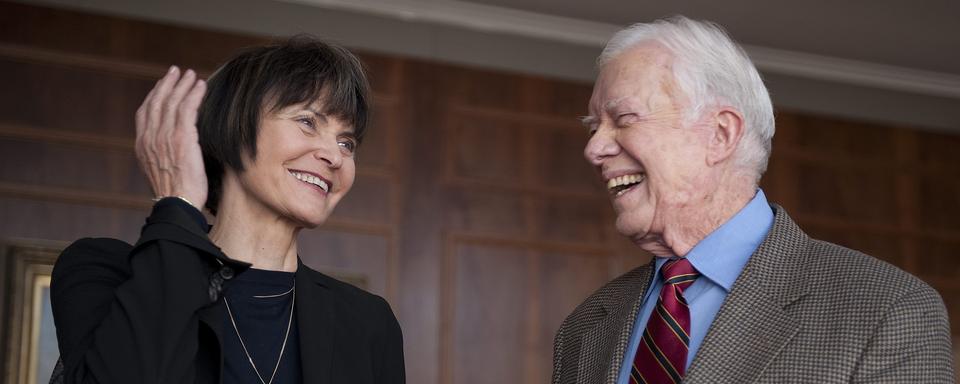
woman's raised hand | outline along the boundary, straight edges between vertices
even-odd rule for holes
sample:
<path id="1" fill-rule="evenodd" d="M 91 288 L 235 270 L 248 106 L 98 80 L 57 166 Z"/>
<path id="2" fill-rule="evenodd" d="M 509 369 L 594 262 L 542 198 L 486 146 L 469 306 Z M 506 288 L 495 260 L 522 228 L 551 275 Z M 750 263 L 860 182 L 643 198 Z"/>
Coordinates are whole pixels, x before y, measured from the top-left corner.
<path id="1" fill-rule="evenodd" d="M 199 107 L 206 90 L 206 83 L 197 77 L 195 71 L 189 70 L 182 74 L 178 67 L 173 66 L 157 83 L 136 112 L 136 155 L 157 197 L 178 196 L 186 199 L 198 209 L 202 210 L 208 195 L 208 187 L 196 124 Z"/>

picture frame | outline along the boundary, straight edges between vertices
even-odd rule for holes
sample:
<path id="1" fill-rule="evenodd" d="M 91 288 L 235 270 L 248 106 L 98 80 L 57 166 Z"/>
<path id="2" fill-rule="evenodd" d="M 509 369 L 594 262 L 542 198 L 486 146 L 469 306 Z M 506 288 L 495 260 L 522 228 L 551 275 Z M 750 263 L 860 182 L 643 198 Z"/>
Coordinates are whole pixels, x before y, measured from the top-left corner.
<path id="1" fill-rule="evenodd" d="M 6 351 L 6 383 L 19 384 L 43 384 L 47 383 L 59 356 L 49 294 L 50 278 L 54 263 L 65 245 L 60 243 L 45 241 L 5 240 L 0 243 L 0 254 L 5 262 L 5 279 L 8 301 L 5 306 L 6 321 L 4 335 Z"/>

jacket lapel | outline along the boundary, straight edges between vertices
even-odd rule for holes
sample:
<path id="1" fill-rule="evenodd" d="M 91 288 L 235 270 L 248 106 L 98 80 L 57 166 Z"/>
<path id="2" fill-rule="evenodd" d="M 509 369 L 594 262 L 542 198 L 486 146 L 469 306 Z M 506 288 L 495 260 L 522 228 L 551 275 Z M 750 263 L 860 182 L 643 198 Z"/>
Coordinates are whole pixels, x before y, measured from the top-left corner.
<path id="1" fill-rule="evenodd" d="M 599 383 L 616 384 L 635 321 L 645 294 L 650 284 L 653 268 L 655 264 L 651 262 L 632 271 L 627 275 L 623 285 L 609 294 L 602 302 L 605 313 L 599 323 L 583 335 L 581 342 L 582 347 L 579 362 L 577 383 Z"/>
<path id="2" fill-rule="evenodd" d="M 297 314 L 303 378 L 305 383 L 330 383 L 332 378 L 333 336 L 330 332 L 335 323 L 336 313 L 332 295 L 321 279 L 317 279 L 316 273 L 304 265 L 298 259 L 298 270 L 295 278 Z"/>
<path id="3" fill-rule="evenodd" d="M 800 329 L 799 323 L 788 311 L 788 306 L 803 296 L 806 288 L 802 283 L 802 279 L 805 250 L 809 239 L 789 217 L 781 207 L 774 205 L 775 215 L 774 225 L 767 237 L 754 253 L 735 283 L 710 328 L 685 378 L 684 383 L 749 383 L 757 379 L 767 365 L 777 356 Z"/>
<path id="4" fill-rule="evenodd" d="M 223 375 L 223 353 L 219 351 L 223 344 L 223 327 L 225 314 L 223 305 L 219 301 L 217 304 L 203 308 L 198 311 L 198 317 L 203 326 L 213 332 L 214 340 L 201 340 L 201 348 L 212 348 L 221 353 L 215 353 L 213 358 L 209 360 L 205 359 L 197 363 L 203 365 L 209 365 L 208 369 L 198 369 L 198 374 L 202 376 L 198 377 L 198 382 L 214 382 L 213 378 L 204 376 L 206 372 L 217 372 L 217 376 L 222 383 Z"/>

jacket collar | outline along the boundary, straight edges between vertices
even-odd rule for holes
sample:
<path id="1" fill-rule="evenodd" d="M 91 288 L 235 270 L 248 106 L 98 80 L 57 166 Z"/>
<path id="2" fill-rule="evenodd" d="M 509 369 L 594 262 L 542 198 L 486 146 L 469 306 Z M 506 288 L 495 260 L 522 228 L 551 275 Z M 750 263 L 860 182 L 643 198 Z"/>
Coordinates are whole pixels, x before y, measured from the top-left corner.
<path id="1" fill-rule="evenodd" d="M 653 260 L 647 264 L 634 269 L 611 283 L 616 286 L 601 299 L 600 306 L 596 309 L 599 313 L 588 317 L 602 319 L 583 335 L 580 342 L 582 346 L 578 362 L 578 382 L 616 384 L 634 323 L 652 278 L 656 262 Z M 594 363 L 608 361 L 609 365 Z"/>
<path id="2" fill-rule="evenodd" d="M 188 246 L 213 256 L 224 264 L 232 267 L 238 272 L 250 267 L 250 264 L 231 259 L 224 254 L 221 249 L 212 243 L 209 239 L 205 228 L 201 228 L 189 214 L 181 209 L 161 204 L 155 205 L 142 230 L 141 235 L 135 246 L 137 248 L 144 244 L 157 240 L 177 242 Z"/>
<path id="3" fill-rule="evenodd" d="M 335 298 L 331 290 L 331 278 L 309 268 L 298 257 L 298 267 L 295 279 L 295 286 L 297 290 L 297 319 L 299 328 L 301 363 L 304 382 L 332 382 L 334 336 L 331 332 L 336 324 L 337 312 L 334 303 Z"/>
<path id="4" fill-rule="evenodd" d="M 721 307 L 685 377 L 684 383 L 733 382 L 747 383 L 755 380 L 769 363 L 773 360 L 800 329 L 799 323 L 788 311 L 790 305 L 807 294 L 807 287 L 803 282 L 805 266 L 810 261 L 806 249 L 810 241 L 808 237 L 779 205 L 772 205 L 775 211 L 774 223 L 769 233 L 750 259 Z M 734 348 L 751 353 L 735 353 Z"/>
<path id="5" fill-rule="evenodd" d="M 809 238 L 779 205 L 771 204 L 775 212 L 774 224 L 767 236 L 748 261 L 722 306 L 684 379 L 684 383 L 749 382 L 755 379 L 799 330 L 799 323 L 787 313 L 786 307 L 805 296 L 808 288 L 802 282 L 803 271 L 807 262 L 806 251 Z M 653 275 L 656 263 L 652 262 L 628 272 L 622 277 L 623 281 L 600 305 L 602 320 L 584 334 L 582 341 L 593 340 L 582 344 L 578 382 L 616 383 L 636 317 Z M 610 360 L 610 365 L 585 363 Z M 734 349 L 751 351 L 751 353 L 735 353 Z"/>

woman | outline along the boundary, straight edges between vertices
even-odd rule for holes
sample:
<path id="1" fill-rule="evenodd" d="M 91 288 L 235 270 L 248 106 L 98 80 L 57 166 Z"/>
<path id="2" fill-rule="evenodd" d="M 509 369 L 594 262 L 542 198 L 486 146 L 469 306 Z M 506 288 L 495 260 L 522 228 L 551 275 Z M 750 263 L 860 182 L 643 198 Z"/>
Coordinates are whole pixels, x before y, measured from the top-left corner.
<path id="1" fill-rule="evenodd" d="M 236 56 L 215 73 L 207 84 L 192 71 L 173 67 L 153 88 L 136 114 L 136 154 L 158 198 L 135 246 L 113 239 L 80 239 L 62 253 L 53 271 L 51 295 L 62 363 L 64 383 L 404 383 L 401 330 L 385 300 L 315 271 L 299 262 L 296 237 L 301 230 L 322 225 L 355 181 L 355 152 L 365 133 L 368 116 L 368 85 L 359 61 L 345 49 L 308 38 L 296 38 L 280 44 L 256 48 Z M 205 206 L 217 219 L 210 232 L 200 209 Z"/>

